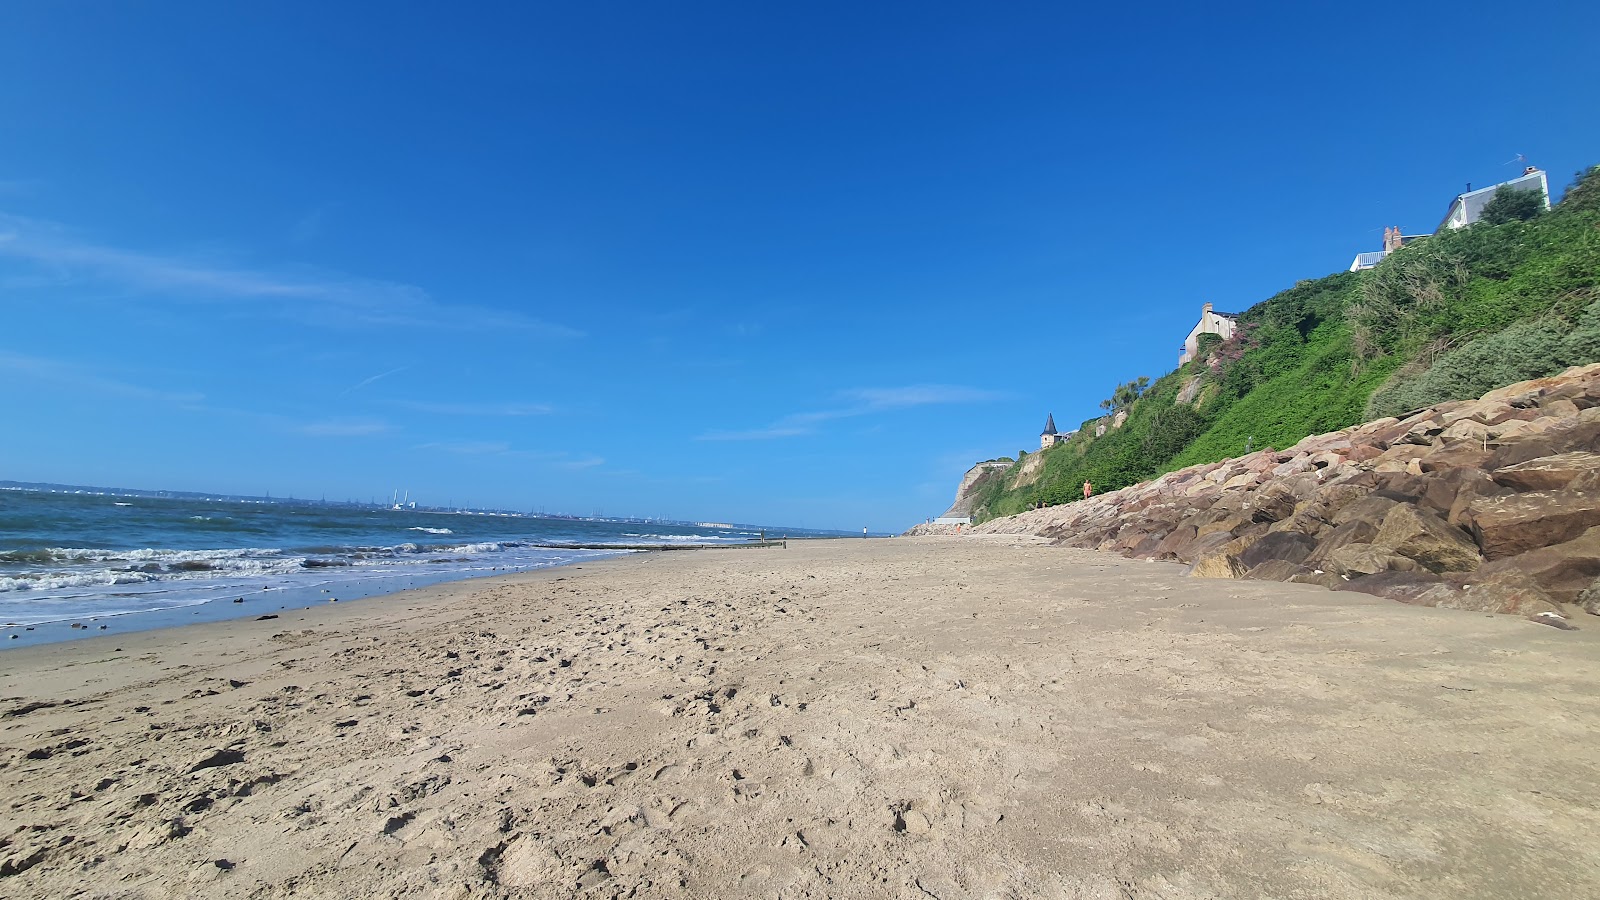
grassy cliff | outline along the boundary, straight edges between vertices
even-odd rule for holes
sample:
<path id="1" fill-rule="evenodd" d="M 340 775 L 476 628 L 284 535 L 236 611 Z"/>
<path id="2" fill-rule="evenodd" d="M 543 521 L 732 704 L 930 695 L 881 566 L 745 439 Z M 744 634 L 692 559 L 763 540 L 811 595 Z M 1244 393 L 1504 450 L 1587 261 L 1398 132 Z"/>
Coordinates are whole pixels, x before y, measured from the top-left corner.
<path id="1" fill-rule="evenodd" d="M 986 519 L 1078 499 L 1085 479 L 1101 491 L 1118 489 L 1178 468 L 1238 456 L 1249 448 L 1286 447 L 1305 437 L 1448 400 L 1475 397 L 1498 386 L 1557 372 L 1569 365 L 1600 361 L 1600 166 L 1580 175 L 1557 206 L 1545 213 L 1509 202 L 1495 220 L 1426 238 L 1392 254 L 1374 269 L 1303 281 L 1241 313 L 1235 338 L 1203 341 L 1198 357 L 1138 392 L 1119 389 L 1107 417 L 1087 421 L 1063 444 L 1022 461 L 979 488 L 973 502 L 975 517 Z"/>

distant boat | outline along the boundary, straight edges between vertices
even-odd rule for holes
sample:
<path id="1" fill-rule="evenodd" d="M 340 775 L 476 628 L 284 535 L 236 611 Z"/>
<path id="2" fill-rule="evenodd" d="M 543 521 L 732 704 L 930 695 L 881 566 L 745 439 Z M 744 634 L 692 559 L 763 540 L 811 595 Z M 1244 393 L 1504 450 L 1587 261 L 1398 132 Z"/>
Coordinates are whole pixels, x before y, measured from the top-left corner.
<path id="1" fill-rule="evenodd" d="M 407 488 L 404 499 L 395 499 L 399 497 L 399 490 L 396 491 L 392 500 L 393 504 L 390 509 L 396 511 L 414 510 L 416 505 L 415 502 L 409 501 L 409 490 Z"/>

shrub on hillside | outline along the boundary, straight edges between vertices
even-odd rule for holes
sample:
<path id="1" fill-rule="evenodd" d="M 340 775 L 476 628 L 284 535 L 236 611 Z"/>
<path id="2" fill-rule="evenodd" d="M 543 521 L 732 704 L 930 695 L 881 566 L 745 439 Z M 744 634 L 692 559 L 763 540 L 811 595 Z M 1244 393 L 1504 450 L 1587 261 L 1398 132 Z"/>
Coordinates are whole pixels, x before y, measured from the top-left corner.
<path id="1" fill-rule="evenodd" d="M 1562 211 L 1600 211 L 1600 166 L 1595 166 L 1577 173 L 1572 184 L 1567 187 L 1559 206 Z"/>
<path id="2" fill-rule="evenodd" d="M 1553 375 L 1569 366 L 1600 361 L 1600 301 L 1587 307 L 1574 326 L 1555 318 L 1521 322 L 1442 354 L 1430 368 L 1415 376 L 1398 380 L 1374 393 L 1367 406 L 1368 417 L 1394 415 L 1447 401 L 1474 398 L 1506 384 Z"/>
<path id="3" fill-rule="evenodd" d="M 1502 184 L 1481 213 L 1481 221 L 1490 225 L 1500 225 L 1515 221 L 1524 221 L 1534 218 L 1544 211 L 1544 198 L 1541 192 L 1533 190 L 1514 189 Z"/>

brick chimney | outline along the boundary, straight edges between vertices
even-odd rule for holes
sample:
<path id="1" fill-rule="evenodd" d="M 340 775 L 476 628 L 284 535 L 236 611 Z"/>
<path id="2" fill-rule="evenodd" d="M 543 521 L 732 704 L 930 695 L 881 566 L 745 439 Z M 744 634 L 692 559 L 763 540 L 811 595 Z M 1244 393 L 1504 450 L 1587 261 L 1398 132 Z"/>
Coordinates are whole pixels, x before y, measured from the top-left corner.
<path id="1" fill-rule="evenodd" d="M 1401 248 L 1402 244 L 1402 234 L 1401 230 L 1397 225 L 1392 228 L 1386 228 L 1384 234 L 1384 250 L 1387 252 L 1392 252 Z"/>

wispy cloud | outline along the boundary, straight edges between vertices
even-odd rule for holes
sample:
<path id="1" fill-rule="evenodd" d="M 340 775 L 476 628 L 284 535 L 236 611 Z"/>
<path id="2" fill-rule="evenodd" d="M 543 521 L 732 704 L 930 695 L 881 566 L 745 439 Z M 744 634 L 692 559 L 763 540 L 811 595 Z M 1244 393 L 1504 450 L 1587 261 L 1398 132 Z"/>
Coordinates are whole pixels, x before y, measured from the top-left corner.
<path id="1" fill-rule="evenodd" d="M 89 394 L 139 399 L 169 405 L 193 407 L 205 402 L 205 395 L 198 392 L 156 389 L 104 376 L 90 368 L 78 364 L 18 354 L 0 349 L 0 371 L 6 371 Z"/>
<path id="2" fill-rule="evenodd" d="M 338 206 L 330 203 L 321 205 L 296 221 L 289 229 L 288 236 L 290 241 L 297 244 L 306 243 L 320 236 L 324 227 L 324 223 L 328 213 Z"/>
<path id="3" fill-rule="evenodd" d="M 431 442 L 419 445 L 415 449 L 428 450 L 434 450 L 463 455 L 501 455 L 513 453 L 512 445 L 508 442 L 500 441 L 447 441 L 443 442 Z"/>
<path id="4" fill-rule="evenodd" d="M 306 435 L 320 437 L 361 437 L 382 434 L 392 431 L 393 427 L 384 422 L 376 420 L 326 420 L 295 425 L 294 430 Z"/>
<path id="5" fill-rule="evenodd" d="M 571 459 L 557 462 L 556 465 L 569 469 L 587 469 L 597 467 L 603 465 L 606 460 L 602 457 L 592 455 L 575 459 Z"/>
<path id="6" fill-rule="evenodd" d="M 261 312 L 295 315 L 322 325 L 349 327 L 387 326 L 461 330 L 515 330 L 552 338 L 580 337 L 580 331 L 513 311 L 465 304 L 442 303 L 417 286 L 305 269 L 270 272 L 108 246 L 80 239 L 63 226 L 0 212 L 0 255 L 26 260 L 57 273 L 109 283 L 137 293 L 198 302 L 256 302 Z"/>
<path id="7" fill-rule="evenodd" d="M 437 415 L 453 416 L 506 417 L 518 417 L 550 414 L 554 410 L 550 405 L 531 403 L 443 403 L 412 401 L 397 401 L 397 405 L 420 412 Z"/>
<path id="8" fill-rule="evenodd" d="M 845 404 L 831 409 L 790 414 L 764 427 L 745 430 L 714 431 L 698 436 L 700 440 L 728 441 L 776 439 L 814 434 L 824 422 L 920 406 L 988 402 L 1003 397 L 1000 393 L 971 387 L 931 384 L 889 388 L 859 388 L 840 391 L 835 398 Z"/>
<path id="9" fill-rule="evenodd" d="M 411 366 L 402 366 L 388 371 L 370 376 L 341 392 L 340 396 L 344 396 L 364 388 L 376 382 L 407 370 Z"/>

